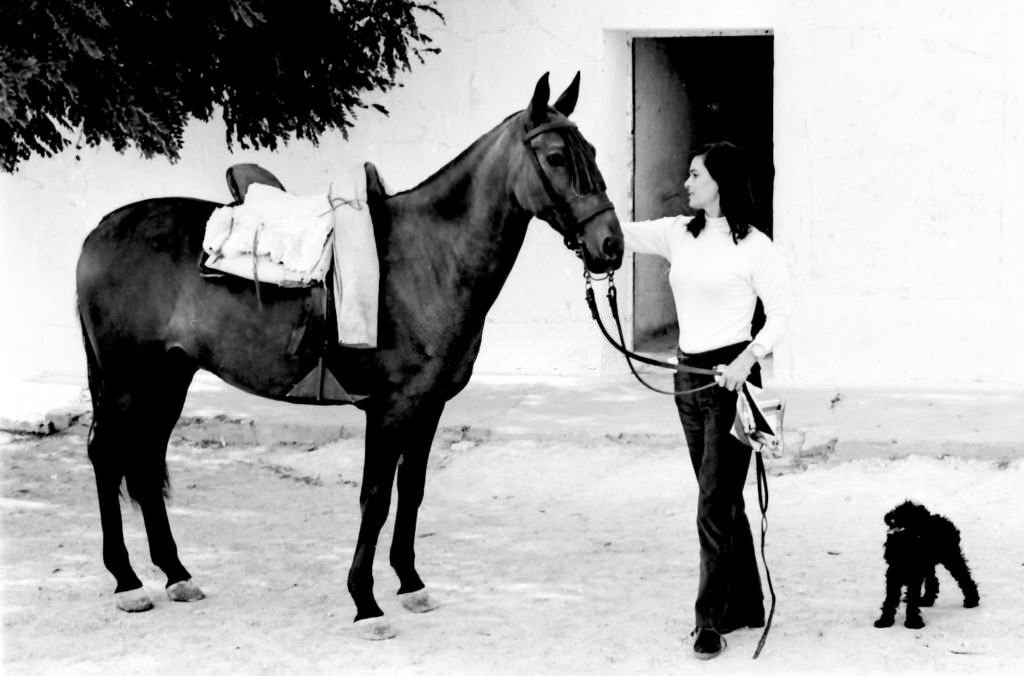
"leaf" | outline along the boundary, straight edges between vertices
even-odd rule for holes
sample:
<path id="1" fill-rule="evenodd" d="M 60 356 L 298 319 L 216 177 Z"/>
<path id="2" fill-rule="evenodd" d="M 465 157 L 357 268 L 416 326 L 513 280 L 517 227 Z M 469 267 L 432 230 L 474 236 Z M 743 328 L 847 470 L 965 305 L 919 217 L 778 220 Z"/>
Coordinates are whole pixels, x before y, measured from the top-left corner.
<path id="1" fill-rule="evenodd" d="M 146 3 L 135 0 L 5 0 L 0 3 L 0 125 L 0 167 L 13 172 L 26 158 L 60 152 L 64 135 L 80 133 L 88 146 L 107 143 L 122 152 L 131 145 L 144 156 L 163 155 L 173 160 L 179 156 L 187 123 L 192 119 L 208 120 L 218 108 L 226 126 L 226 146 L 273 149 L 298 137 L 316 143 L 323 134 L 334 129 L 346 137 L 359 109 L 370 106 L 387 116 L 386 106 L 362 101 L 401 84 L 400 76 L 409 71 L 411 58 L 423 64 L 425 55 L 439 52 L 419 27 L 420 19 L 444 20 L 435 3 L 403 0 L 338 0 L 317 3 L 288 0 L 211 0 L 201 3 Z"/>

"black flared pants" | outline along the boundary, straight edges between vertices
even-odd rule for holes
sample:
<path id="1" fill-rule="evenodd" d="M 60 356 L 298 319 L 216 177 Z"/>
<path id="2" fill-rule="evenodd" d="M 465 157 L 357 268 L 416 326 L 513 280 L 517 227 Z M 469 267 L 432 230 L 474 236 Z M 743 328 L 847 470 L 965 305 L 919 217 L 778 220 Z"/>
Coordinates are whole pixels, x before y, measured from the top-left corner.
<path id="1" fill-rule="evenodd" d="M 716 386 L 695 393 L 676 395 L 676 403 L 699 488 L 697 511 L 697 525 L 700 547 L 700 576 L 695 608 L 696 626 L 727 630 L 764 620 L 763 596 L 750 526 L 745 511 L 743 492 L 753 450 L 730 434 L 735 417 L 737 394 Z M 740 343 L 700 354 L 679 353 L 680 364 L 704 368 L 729 363 L 742 352 L 747 343 Z M 692 389 L 711 382 L 712 376 L 680 372 L 675 375 L 676 391 Z M 748 380 L 757 385 L 761 381 L 757 366 Z"/>

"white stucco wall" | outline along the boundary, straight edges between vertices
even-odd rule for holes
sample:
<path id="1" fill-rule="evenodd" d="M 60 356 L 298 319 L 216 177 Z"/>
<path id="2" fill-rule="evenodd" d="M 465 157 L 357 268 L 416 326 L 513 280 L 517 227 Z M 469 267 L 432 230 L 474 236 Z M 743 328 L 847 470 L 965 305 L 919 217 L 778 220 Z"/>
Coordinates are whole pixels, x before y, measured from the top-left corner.
<path id="1" fill-rule="evenodd" d="M 598 149 L 598 158 L 621 217 L 630 218 L 631 94 L 630 37 L 700 34 L 715 30 L 771 29 L 775 36 L 775 237 L 792 266 L 799 313 L 775 360 L 775 380 L 788 383 L 840 385 L 971 385 L 1024 387 L 1024 351 L 1018 347 L 1024 303 L 1024 237 L 1017 218 L 1024 210 L 1024 103 L 1024 10 L 1016 0 L 874 0 L 855 2 L 650 0 L 626 3 L 615 0 L 439 1 L 446 24 L 426 18 L 423 27 L 443 51 L 405 77 L 405 87 L 377 98 L 392 114 L 365 113 L 347 142 L 332 134 L 316 148 L 298 142 L 279 152 L 226 152 L 220 124 L 190 126 L 182 162 L 147 160 L 102 149 L 27 162 L 15 175 L 0 175 L 0 305 L 3 309 L 0 373 L 21 378 L 45 371 L 82 372 L 73 304 L 73 269 L 81 240 L 105 212 L 138 198 L 175 194 L 226 200 L 223 172 L 231 162 L 256 161 L 275 171 L 293 193 L 324 191 L 332 176 L 372 159 L 392 189 L 408 188 L 423 179 L 509 113 L 526 105 L 538 75 L 550 70 L 556 95 L 580 69 L 583 89 L 574 119 Z M 625 369 L 598 336 L 583 302 L 579 267 L 550 228 L 534 222 L 516 269 L 490 317 L 477 371 L 591 374 Z M 620 298 L 629 299 L 629 274 L 619 275 Z"/>

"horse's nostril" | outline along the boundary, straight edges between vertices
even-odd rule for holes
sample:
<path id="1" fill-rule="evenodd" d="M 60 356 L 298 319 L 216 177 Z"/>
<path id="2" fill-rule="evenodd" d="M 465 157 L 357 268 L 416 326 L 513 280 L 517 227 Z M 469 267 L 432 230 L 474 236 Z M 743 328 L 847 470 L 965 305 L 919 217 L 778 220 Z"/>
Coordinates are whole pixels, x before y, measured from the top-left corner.
<path id="1" fill-rule="evenodd" d="M 608 258 L 616 258 L 621 255 L 623 248 L 622 242 L 619 238 L 607 237 L 602 244 L 602 253 Z"/>

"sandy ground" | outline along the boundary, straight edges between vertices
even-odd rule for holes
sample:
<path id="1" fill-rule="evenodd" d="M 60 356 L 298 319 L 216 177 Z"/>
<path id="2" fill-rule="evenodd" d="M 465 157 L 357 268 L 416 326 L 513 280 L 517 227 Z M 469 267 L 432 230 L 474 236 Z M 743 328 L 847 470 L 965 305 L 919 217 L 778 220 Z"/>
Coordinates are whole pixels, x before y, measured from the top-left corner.
<path id="1" fill-rule="evenodd" d="M 696 584 L 695 483 L 682 451 L 659 444 L 608 442 L 587 448 L 563 442 L 439 440 L 432 456 L 418 544 L 419 571 L 443 607 L 420 616 L 404 612 L 393 594 L 398 584 L 385 559 L 391 536 L 386 526 L 375 570 L 378 600 L 402 632 L 391 641 L 369 642 L 356 637 L 350 624 L 354 610 L 344 584 L 357 526 L 361 439 L 345 439 L 320 448 L 240 446 L 192 437 L 173 441 L 168 458 L 175 489 L 170 514 L 183 560 L 209 597 L 198 604 L 174 604 L 162 596 L 163 576 L 150 564 L 139 512 L 126 507 L 126 533 L 134 564 L 156 602 L 155 610 L 133 616 L 114 609 L 111 578 L 101 565 L 98 514 L 81 425 L 50 437 L 0 437 L 0 514 L 2 518 L 3 670 L 6 674 L 106 673 L 281 674 L 357 673 L 446 674 L 665 674 L 704 671 L 717 674 L 863 673 L 1010 673 L 1024 663 L 1024 534 L 1024 516 L 1018 506 L 1024 463 L 940 458 L 869 459 L 773 473 L 767 557 L 779 599 L 774 625 L 760 660 L 750 660 L 760 631 L 730 633 L 727 652 L 709 663 L 696 662 L 691 652 L 692 602 Z M 923 611 L 928 627 L 911 631 L 900 624 L 883 631 L 871 626 L 883 594 L 882 514 L 908 496 L 956 521 L 983 597 L 980 608 L 963 610 L 957 587 L 943 570 L 938 604 Z M 756 505 L 755 487 L 748 485 L 748 505 Z"/>

